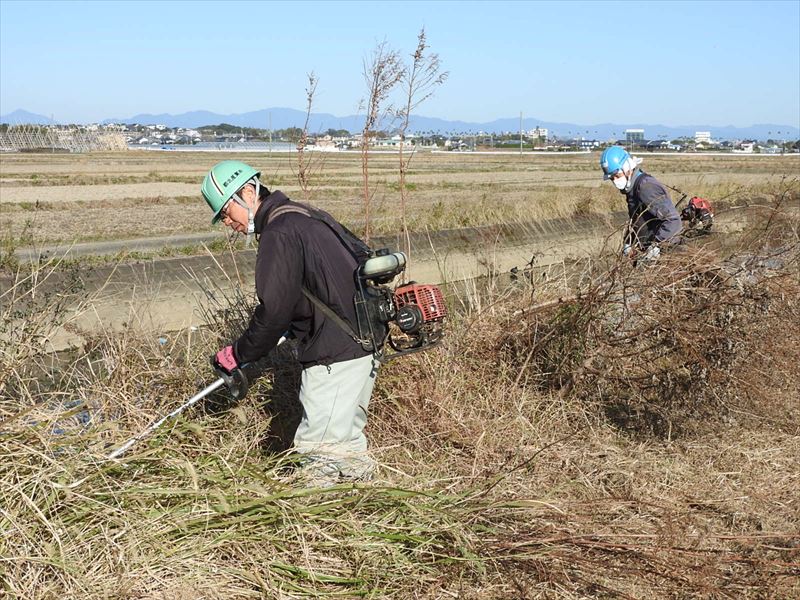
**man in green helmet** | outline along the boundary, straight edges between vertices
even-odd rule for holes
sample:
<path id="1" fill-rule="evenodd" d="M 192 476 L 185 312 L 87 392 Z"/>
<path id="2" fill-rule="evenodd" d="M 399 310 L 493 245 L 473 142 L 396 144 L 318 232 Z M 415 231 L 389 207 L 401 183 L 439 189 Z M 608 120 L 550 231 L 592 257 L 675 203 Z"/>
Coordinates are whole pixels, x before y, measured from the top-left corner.
<path id="1" fill-rule="evenodd" d="M 255 279 L 258 303 L 245 332 L 233 343 L 216 353 L 215 366 L 229 373 L 244 364 L 255 362 L 271 351 L 286 331 L 299 340 L 298 359 L 303 367 L 299 396 L 303 409 L 302 418 L 294 438 L 294 449 L 303 455 L 303 471 L 315 485 L 331 485 L 341 480 L 365 480 L 371 478 L 375 463 L 368 454 L 364 429 L 378 365 L 371 352 L 364 349 L 336 320 L 342 320 L 354 329 L 358 326 L 353 299 L 356 293 L 354 274 L 359 258 L 369 249 L 327 213 L 304 204 L 293 202 L 279 190 L 271 192 L 260 182 L 258 170 L 240 161 L 223 161 L 213 167 L 202 183 L 202 194 L 213 212 L 212 223 L 222 222 L 235 231 L 258 236 L 258 246 Z"/>

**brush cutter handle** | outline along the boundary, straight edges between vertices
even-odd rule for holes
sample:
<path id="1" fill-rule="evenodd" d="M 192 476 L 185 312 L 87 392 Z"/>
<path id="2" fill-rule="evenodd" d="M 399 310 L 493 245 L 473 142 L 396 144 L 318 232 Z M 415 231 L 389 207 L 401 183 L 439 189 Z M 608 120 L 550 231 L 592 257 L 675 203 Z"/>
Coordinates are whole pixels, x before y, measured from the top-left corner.
<path id="1" fill-rule="evenodd" d="M 243 370 L 249 363 L 238 365 L 229 372 L 220 365 L 217 354 L 210 358 L 211 365 L 215 372 L 224 382 L 233 400 L 243 400 L 249 389 L 249 382 Z M 292 335 L 287 331 L 278 341 L 276 346 L 280 346 Z"/>
<path id="2" fill-rule="evenodd" d="M 217 375 L 221 378 L 228 389 L 230 395 L 233 400 L 242 400 L 246 395 L 249 389 L 249 382 L 242 368 L 248 365 L 241 365 L 229 373 L 218 367 L 212 357 L 211 363 L 214 368 Z"/>
<path id="3" fill-rule="evenodd" d="M 133 444 L 147 436 L 169 419 L 176 416 L 183 411 L 222 386 L 226 385 L 234 400 L 240 400 L 244 398 L 249 388 L 248 380 L 242 370 L 247 364 L 241 365 L 230 374 L 219 369 L 215 363 L 215 356 L 211 356 L 212 367 L 221 376 L 211 384 L 193 396 L 185 403 L 168 414 L 159 419 L 143 431 L 129 440 L 106 457 L 109 459 L 116 459 L 129 449 Z M 277 345 L 284 343 L 290 336 L 289 331 L 278 341 Z"/>

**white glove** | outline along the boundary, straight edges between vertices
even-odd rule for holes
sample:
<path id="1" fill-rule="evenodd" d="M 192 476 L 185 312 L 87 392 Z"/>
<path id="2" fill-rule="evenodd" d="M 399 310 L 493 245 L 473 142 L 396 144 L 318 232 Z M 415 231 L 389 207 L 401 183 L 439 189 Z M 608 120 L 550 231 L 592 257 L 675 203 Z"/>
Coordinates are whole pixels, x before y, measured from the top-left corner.
<path id="1" fill-rule="evenodd" d="M 660 255 L 660 248 L 656 245 L 652 245 L 647 251 L 641 259 L 641 260 L 646 261 L 653 261 L 657 259 Z"/>
<path id="2" fill-rule="evenodd" d="M 629 257 L 633 249 L 632 245 L 628 243 L 625 243 L 622 249 L 622 256 L 625 257 Z"/>

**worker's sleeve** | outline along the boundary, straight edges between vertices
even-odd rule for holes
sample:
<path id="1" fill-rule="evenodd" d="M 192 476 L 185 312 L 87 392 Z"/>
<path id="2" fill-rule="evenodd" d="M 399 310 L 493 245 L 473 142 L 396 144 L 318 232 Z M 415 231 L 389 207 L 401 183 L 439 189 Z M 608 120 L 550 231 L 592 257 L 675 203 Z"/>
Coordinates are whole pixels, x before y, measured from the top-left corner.
<path id="1" fill-rule="evenodd" d="M 266 355 L 276 346 L 279 339 L 290 327 L 296 307 L 302 296 L 303 274 L 304 274 L 302 245 L 297 237 L 278 232 L 265 232 L 261 237 L 256 268 L 256 290 L 259 302 L 255 309 L 247 329 L 234 345 L 236 357 L 240 364 L 254 362 Z"/>
<path id="2" fill-rule="evenodd" d="M 681 232 L 682 228 L 680 216 L 665 188 L 656 182 L 643 182 L 639 189 L 639 197 L 646 210 L 648 218 L 653 222 L 655 231 L 652 242 L 659 244 L 673 239 Z"/>

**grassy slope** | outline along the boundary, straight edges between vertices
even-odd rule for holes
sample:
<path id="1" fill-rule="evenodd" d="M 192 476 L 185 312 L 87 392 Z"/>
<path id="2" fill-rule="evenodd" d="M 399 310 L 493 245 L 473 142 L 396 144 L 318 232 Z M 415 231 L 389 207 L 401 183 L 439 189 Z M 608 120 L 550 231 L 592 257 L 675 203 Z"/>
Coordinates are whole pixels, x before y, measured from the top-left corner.
<path id="1" fill-rule="evenodd" d="M 541 304 L 564 290 L 518 281 L 516 290 L 492 289 L 460 306 L 443 347 L 391 363 L 382 370 L 368 433 L 383 469 L 376 483 L 319 490 L 293 485 L 287 456 L 266 451 L 282 445 L 296 408 L 283 381 L 292 375 L 291 362 L 278 355 L 248 399 L 233 407 L 220 398 L 179 418 L 117 463 L 102 460 L 111 449 L 192 394 L 209 376 L 205 358 L 220 340 L 201 338 L 186 346 L 161 346 L 134 329 L 120 335 L 86 334 L 85 348 L 72 362 L 53 368 L 37 347 L 60 314 L 59 297 L 33 297 L 22 283 L 3 304 L 0 382 L 3 463 L 0 467 L 0 589 L 13 598 L 153 598 L 365 597 L 423 598 L 786 598 L 798 596 L 800 417 L 796 400 L 800 391 L 797 219 L 779 214 L 764 222 L 735 252 L 735 263 L 699 244 L 644 270 L 608 258 L 575 272 L 571 285 L 585 293 L 564 303 Z M 220 316 L 219 331 L 241 325 L 242 312 Z"/>

